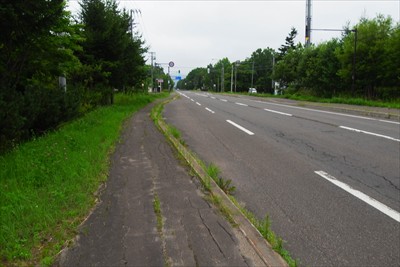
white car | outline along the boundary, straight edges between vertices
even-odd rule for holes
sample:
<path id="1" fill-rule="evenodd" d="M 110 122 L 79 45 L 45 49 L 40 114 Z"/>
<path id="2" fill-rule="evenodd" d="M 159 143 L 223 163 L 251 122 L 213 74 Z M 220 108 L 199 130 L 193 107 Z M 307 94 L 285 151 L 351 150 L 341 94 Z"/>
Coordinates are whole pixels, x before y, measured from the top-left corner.
<path id="1" fill-rule="evenodd" d="M 248 94 L 249 92 L 249 94 L 256 93 L 257 93 L 257 90 L 254 88 L 249 88 Z"/>

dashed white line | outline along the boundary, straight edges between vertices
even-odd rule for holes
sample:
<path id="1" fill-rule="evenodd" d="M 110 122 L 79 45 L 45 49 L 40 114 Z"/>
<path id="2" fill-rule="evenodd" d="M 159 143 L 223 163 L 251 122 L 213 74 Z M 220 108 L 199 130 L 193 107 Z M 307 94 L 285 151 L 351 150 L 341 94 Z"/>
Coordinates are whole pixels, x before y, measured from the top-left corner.
<path id="1" fill-rule="evenodd" d="M 254 135 L 254 133 L 243 127 L 230 120 L 226 120 L 227 122 L 241 130 L 250 135 Z"/>
<path id="2" fill-rule="evenodd" d="M 237 102 L 235 102 L 235 104 L 243 106 L 248 106 L 248 105 L 243 103 Z"/>
<path id="3" fill-rule="evenodd" d="M 225 99 L 220 99 L 220 101 L 227 102 L 227 100 Z"/>
<path id="4" fill-rule="evenodd" d="M 194 99 L 189 99 L 193 102 L 194 102 Z"/>
<path id="5" fill-rule="evenodd" d="M 266 111 L 279 114 L 287 116 L 292 116 L 292 114 L 281 112 L 273 110 L 267 109 L 263 109 Z"/>
<path id="6" fill-rule="evenodd" d="M 339 128 L 340 128 L 356 132 L 361 133 L 362 133 L 375 136 L 384 138 L 394 141 L 400 142 L 400 139 L 398 139 L 388 136 L 375 133 L 362 130 L 357 129 L 344 126 L 339 126 Z"/>
<path id="7" fill-rule="evenodd" d="M 200 106 L 202 105 L 198 102 L 195 103 Z"/>
<path id="8" fill-rule="evenodd" d="M 215 97 L 211 96 L 212 99 L 217 99 Z"/>
<path id="9" fill-rule="evenodd" d="M 216 113 L 214 111 L 206 107 L 205 109 L 213 114 Z"/>
<path id="10" fill-rule="evenodd" d="M 356 197 L 375 208 L 390 217 L 398 222 L 400 222 L 400 213 L 396 211 L 382 203 L 367 195 L 338 180 L 334 177 L 323 171 L 315 171 L 315 173 L 332 183 L 346 191 Z"/>

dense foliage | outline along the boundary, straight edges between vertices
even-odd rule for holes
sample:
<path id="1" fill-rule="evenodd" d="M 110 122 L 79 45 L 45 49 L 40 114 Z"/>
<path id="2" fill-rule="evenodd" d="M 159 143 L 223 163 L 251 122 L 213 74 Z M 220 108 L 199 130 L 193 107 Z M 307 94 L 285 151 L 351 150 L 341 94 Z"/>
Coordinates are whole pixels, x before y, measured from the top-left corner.
<path id="1" fill-rule="evenodd" d="M 394 101 L 400 98 L 400 23 L 395 25 L 391 18 L 380 15 L 373 19 L 362 18 L 359 23 L 352 28 L 348 26 L 344 27 L 342 37 L 306 47 L 301 44 L 295 44 L 294 40 L 297 34 L 297 30 L 292 28 L 283 45 L 276 51 L 270 48 L 258 49 L 248 58 L 239 62 L 230 62 L 226 57 L 214 65 L 210 65 L 206 68 L 198 68 L 189 73 L 187 77 L 178 84 L 178 88 L 211 90 L 216 91 L 230 91 L 231 80 L 233 84 L 233 91 L 246 91 L 251 87 L 255 87 L 259 92 L 274 93 L 275 80 L 278 86 L 285 94 L 302 94 L 320 97 L 346 97 L 350 96 L 390 101 Z M 222 66 L 224 66 L 224 75 L 222 75 Z"/>
<path id="2" fill-rule="evenodd" d="M 146 51 L 139 36 L 130 31 L 132 21 L 127 12 L 119 10 L 115 0 L 81 0 L 81 12 L 78 20 L 73 20 L 70 13 L 66 11 L 66 2 L 62 0 L 49 1 L 45 0 L 26 1 L 0 0 L 0 152 L 23 140 L 44 132 L 99 105 L 112 103 L 113 88 L 125 89 L 140 85 L 147 75 L 142 54 Z M 59 77 L 66 77 L 67 85 L 60 88 Z"/>

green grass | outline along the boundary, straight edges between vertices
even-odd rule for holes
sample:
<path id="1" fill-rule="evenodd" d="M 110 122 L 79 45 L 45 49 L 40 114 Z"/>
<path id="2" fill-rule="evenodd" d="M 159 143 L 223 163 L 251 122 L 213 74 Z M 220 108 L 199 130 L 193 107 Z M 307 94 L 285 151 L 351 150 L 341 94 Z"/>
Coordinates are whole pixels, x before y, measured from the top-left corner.
<path id="1" fill-rule="evenodd" d="M 215 164 L 211 163 L 206 169 L 207 174 L 208 174 L 224 192 L 229 195 L 233 195 L 236 189 L 236 187 L 232 185 L 232 183 L 231 179 L 225 180 L 224 179 L 220 177 L 220 170 Z"/>
<path id="2" fill-rule="evenodd" d="M 124 120 L 141 108 L 155 99 L 164 95 L 115 95 L 115 105 L 96 109 L 83 117 L 62 126 L 59 130 L 18 146 L 13 151 L 0 156 L 0 265 L 51 265 L 55 256 L 77 232 L 77 227 L 83 220 L 95 203 L 96 193 L 99 187 L 107 178 L 109 166 L 109 157 L 118 141 Z"/>
<path id="3" fill-rule="evenodd" d="M 163 225 L 161 211 L 161 204 L 159 198 L 157 194 L 154 195 L 153 205 L 154 211 L 156 215 L 157 219 L 157 229 L 160 234 L 162 233 L 162 229 Z"/>

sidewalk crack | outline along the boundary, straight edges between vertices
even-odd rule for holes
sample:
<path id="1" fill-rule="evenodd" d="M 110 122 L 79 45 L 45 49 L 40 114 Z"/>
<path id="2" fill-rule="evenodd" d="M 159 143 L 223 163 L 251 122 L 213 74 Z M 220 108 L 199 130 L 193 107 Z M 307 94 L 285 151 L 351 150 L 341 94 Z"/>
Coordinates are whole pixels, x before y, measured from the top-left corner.
<path id="1" fill-rule="evenodd" d="M 212 239 L 217 246 L 220 252 L 223 256 L 225 259 L 226 257 L 226 256 L 220 246 L 212 233 L 210 229 L 205 222 L 203 217 L 199 209 L 198 208 L 198 213 L 201 219 L 203 224 L 207 229 L 209 233 L 212 238 Z"/>

